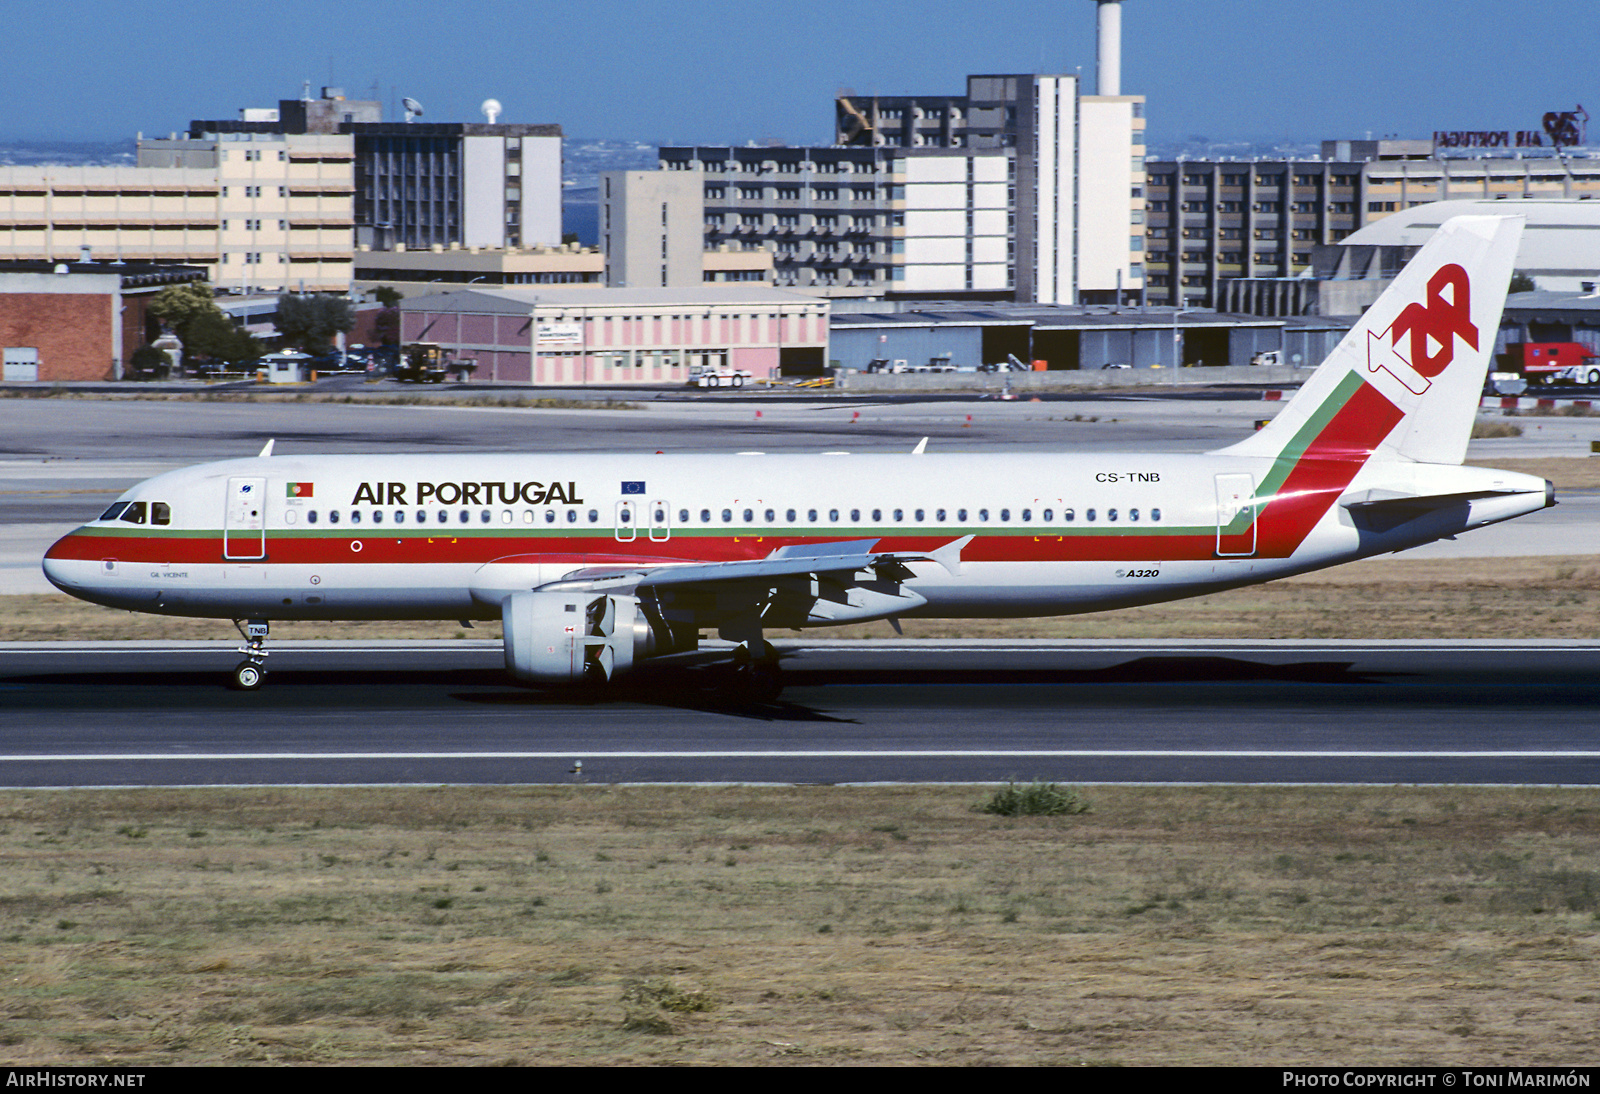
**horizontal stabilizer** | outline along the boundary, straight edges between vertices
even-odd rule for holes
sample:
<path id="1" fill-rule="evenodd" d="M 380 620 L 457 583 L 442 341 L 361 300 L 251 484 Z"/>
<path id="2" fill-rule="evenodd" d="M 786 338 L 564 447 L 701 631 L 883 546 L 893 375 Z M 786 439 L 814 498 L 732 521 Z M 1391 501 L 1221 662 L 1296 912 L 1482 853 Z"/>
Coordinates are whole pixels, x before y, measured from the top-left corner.
<path id="1" fill-rule="evenodd" d="M 1448 507 L 1486 498 L 1508 496 L 1523 492 L 1509 489 L 1488 489 L 1425 495 L 1377 488 L 1350 493 L 1341 498 L 1338 504 L 1351 511 L 1378 511 L 1388 509 L 1428 510 Z"/>

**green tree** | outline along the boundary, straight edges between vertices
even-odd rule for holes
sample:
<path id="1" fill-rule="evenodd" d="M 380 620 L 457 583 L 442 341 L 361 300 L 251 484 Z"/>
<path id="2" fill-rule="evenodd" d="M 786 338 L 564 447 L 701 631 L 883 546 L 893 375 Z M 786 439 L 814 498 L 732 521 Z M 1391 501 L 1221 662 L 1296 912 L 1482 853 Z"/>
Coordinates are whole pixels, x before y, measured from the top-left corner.
<path id="1" fill-rule="evenodd" d="M 1513 273 L 1508 286 L 1508 293 L 1518 293 L 1536 291 L 1536 286 L 1532 277 L 1520 271 Z"/>
<path id="2" fill-rule="evenodd" d="M 373 299 L 386 308 L 394 308 L 404 299 L 403 294 L 398 290 L 390 286 L 380 286 L 373 291 Z"/>
<path id="3" fill-rule="evenodd" d="M 135 378 L 165 379 L 169 375 L 172 362 L 169 353 L 146 343 L 138 348 L 131 354 L 130 365 Z"/>
<path id="4" fill-rule="evenodd" d="M 189 339 L 188 332 L 191 326 L 199 317 L 207 315 L 220 315 L 211 286 L 202 281 L 167 286 L 153 295 L 147 307 L 148 312 L 174 331 L 187 348 Z"/>
<path id="5" fill-rule="evenodd" d="M 400 340 L 400 311 L 393 307 L 386 307 L 378 312 L 373 322 L 373 336 L 381 347 L 398 345 Z"/>
<path id="6" fill-rule="evenodd" d="M 260 356 L 263 348 L 260 342 L 233 322 L 219 310 L 213 309 L 212 313 L 202 313 L 189 324 L 189 330 L 183 341 L 187 352 L 214 359 L 230 362 L 249 360 Z"/>
<path id="7" fill-rule="evenodd" d="M 326 350 L 337 334 L 353 329 L 355 320 L 352 302 L 347 297 L 327 295 L 303 295 L 283 294 L 278 299 L 277 328 L 287 343 L 314 354 Z"/>

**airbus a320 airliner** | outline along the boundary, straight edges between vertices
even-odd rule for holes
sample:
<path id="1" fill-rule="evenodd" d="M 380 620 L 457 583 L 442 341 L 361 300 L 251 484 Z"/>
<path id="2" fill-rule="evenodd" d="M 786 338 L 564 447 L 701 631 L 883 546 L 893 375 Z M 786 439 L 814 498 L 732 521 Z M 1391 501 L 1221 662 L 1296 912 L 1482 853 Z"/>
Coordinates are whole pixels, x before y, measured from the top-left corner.
<path id="1" fill-rule="evenodd" d="M 884 454 L 839 456 L 510 454 L 272 456 L 217 462 L 156 476 L 128 490 L 103 515 L 53 544 L 42 567 L 60 590 L 96 603 L 143 612 L 233 619 L 247 639 L 233 682 L 246 690 L 262 685 L 268 620 L 502 619 L 506 667 L 516 680 L 533 685 L 614 681 L 646 658 L 695 649 L 704 631 L 736 643 L 735 676 L 748 696 L 775 697 L 781 680 L 766 630 L 921 617 L 1028 617 L 1088 612 L 1190 597 L 1411 547 L 1554 505 L 1552 484 L 1528 475 L 1462 466 L 1521 233 L 1522 218 L 1474 216 L 1446 222 L 1271 423 L 1233 446 L 1205 454 Z"/>

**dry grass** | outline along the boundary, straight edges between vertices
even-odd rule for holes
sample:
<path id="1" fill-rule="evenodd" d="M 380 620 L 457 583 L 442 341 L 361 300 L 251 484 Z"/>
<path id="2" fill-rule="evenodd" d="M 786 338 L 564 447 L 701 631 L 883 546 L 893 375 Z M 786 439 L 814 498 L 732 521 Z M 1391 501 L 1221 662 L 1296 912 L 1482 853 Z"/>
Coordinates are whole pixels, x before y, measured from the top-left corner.
<path id="1" fill-rule="evenodd" d="M 1468 460 L 1469 465 L 1483 466 L 1532 475 L 1550 480 L 1556 486 L 1558 499 L 1563 491 L 1600 489 L 1600 458 L 1587 457 L 1583 458 L 1551 457 L 1546 458 L 1511 459 L 1493 458 Z"/>
<path id="2" fill-rule="evenodd" d="M 902 627 L 913 638 L 1299 639 L 1314 638 L 1594 638 L 1600 625 L 1600 558 L 1552 556 L 1514 559 L 1376 560 L 1180 602 L 1088 615 L 1026 620 L 906 620 Z M 0 597 L 0 640 L 237 640 L 228 621 L 184 619 L 133 614 L 83 603 L 61 595 Z M 500 638 L 499 622 L 482 623 L 466 631 L 455 622 L 273 623 L 274 640 Z M 805 632 L 811 637 L 894 639 L 889 624 L 880 622 Z"/>
<path id="3" fill-rule="evenodd" d="M 0 795 L 0 1011 L 8 1064 L 406 1063 L 743 1064 L 1590 1064 L 1600 1049 L 1600 996 L 1592 974 L 1600 954 L 1600 814 L 1591 791 L 1476 789 L 1091 788 L 1089 815 L 1013 820 L 976 813 L 985 788 L 565 788 L 7 792 Z"/>
<path id="4" fill-rule="evenodd" d="M 40 399 L 47 398 L 73 400 L 252 403 L 316 403 L 418 406 L 452 406 L 548 409 L 624 410 L 640 409 L 638 404 L 616 399 L 591 399 L 485 394 L 464 395 L 419 393 L 405 394 L 378 391 L 346 392 L 286 391 L 272 388 L 213 390 L 202 389 L 177 391 L 130 388 L 113 391 L 81 391 L 58 386 L 28 389 L 14 388 L 0 389 L 0 399 Z"/>

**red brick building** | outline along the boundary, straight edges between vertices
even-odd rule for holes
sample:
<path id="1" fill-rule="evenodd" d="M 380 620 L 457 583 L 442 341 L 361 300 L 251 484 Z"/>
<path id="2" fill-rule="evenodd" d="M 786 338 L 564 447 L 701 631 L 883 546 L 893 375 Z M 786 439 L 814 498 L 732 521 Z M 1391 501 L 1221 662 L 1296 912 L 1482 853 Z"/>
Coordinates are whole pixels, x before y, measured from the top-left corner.
<path id="1" fill-rule="evenodd" d="M 121 379 L 133 353 L 151 337 L 145 308 L 149 297 L 169 284 L 206 280 L 206 271 L 197 267 L 86 263 L 0 262 L 0 380 L 11 382 L 58 382 Z"/>

